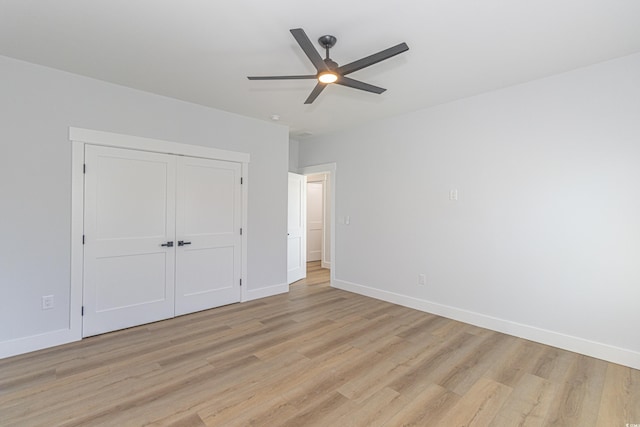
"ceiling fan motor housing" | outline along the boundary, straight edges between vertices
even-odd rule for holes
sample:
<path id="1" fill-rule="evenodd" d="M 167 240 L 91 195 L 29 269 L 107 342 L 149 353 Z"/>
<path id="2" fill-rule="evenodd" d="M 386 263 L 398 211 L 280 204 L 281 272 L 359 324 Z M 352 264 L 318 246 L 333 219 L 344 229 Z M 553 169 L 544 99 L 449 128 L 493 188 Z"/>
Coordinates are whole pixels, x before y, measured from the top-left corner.
<path id="1" fill-rule="evenodd" d="M 324 61 L 328 68 L 331 70 L 338 68 L 338 64 L 334 61 L 327 57 L 327 58 L 324 59 Z"/>

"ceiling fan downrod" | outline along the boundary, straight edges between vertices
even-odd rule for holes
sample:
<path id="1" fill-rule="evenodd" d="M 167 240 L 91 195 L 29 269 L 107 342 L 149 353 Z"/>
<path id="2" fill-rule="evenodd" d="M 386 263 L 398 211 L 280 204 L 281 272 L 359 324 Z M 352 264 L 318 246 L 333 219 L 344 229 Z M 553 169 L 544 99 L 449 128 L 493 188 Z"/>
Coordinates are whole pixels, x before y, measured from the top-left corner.
<path id="1" fill-rule="evenodd" d="M 326 59 L 330 59 L 329 54 L 329 49 L 333 47 L 335 44 L 337 40 L 337 38 L 331 35 L 323 35 L 325 36 L 321 36 L 318 40 L 319 44 L 325 49 L 326 53 Z"/>

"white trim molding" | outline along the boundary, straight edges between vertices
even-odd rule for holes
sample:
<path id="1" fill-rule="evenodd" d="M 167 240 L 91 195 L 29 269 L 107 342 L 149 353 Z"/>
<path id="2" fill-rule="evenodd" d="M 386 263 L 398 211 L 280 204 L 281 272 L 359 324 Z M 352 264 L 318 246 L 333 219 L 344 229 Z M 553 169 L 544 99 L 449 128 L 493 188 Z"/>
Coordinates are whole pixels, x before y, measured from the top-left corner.
<path id="1" fill-rule="evenodd" d="M 76 331 L 69 329 L 61 329 L 11 340 L 0 342 L 0 359 L 6 358 L 22 354 L 73 342 L 81 339 L 76 336 Z"/>
<path id="2" fill-rule="evenodd" d="M 330 286 L 340 289 L 433 314 L 525 339 L 548 345 L 637 369 L 640 369 L 640 353 L 630 350 L 561 333 L 486 315 L 454 307 L 396 293 L 378 289 L 342 280 L 335 279 Z"/>
<path id="3" fill-rule="evenodd" d="M 97 145 L 152 152 L 220 160 L 241 163 L 242 189 L 242 211 L 241 226 L 243 231 L 241 239 L 241 271 L 242 283 L 240 301 L 248 301 L 247 288 L 249 284 L 247 278 L 247 243 L 249 231 L 247 226 L 248 222 L 248 180 L 250 155 L 245 153 L 154 139 L 79 128 L 69 127 L 69 138 L 72 143 L 72 169 L 72 237 L 71 304 L 71 329 L 78 332 L 78 339 L 81 339 L 82 321 L 80 314 L 82 302 L 83 253 L 81 244 L 83 231 L 84 193 L 84 178 L 83 174 L 84 148 L 86 144 Z"/>
<path id="4" fill-rule="evenodd" d="M 248 209 L 249 173 L 248 162 L 243 162 L 241 170 L 242 179 L 241 198 L 241 212 L 242 216 L 241 221 L 242 225 L 241 246 L 241 277 L 242 281 L 241 292 L 241 298 L 240 302 L 248 301 L 247 287 L 249 282 L 248 277 L 248 237 L 249 233 L 248 224 Z"/>
<path id="5" fill-rule="evenodd" d="M 205 158 L 245 163 L 250 162 L 250 154 L 246 153 L 224 150 L 215 148 L 141 137 L 87 129 L 71 127 L 69 129 L 69 139 L 72 141 L 91 144 L 153 152 Z"/>
<path id="6" fill-rule="evenodd" d="M 257 289 L 247 290 L 247 299 L 244 301 L 249 301 L 263 298 L 289 292 L 289 285 L 286 283 L 282 283 Z"/>

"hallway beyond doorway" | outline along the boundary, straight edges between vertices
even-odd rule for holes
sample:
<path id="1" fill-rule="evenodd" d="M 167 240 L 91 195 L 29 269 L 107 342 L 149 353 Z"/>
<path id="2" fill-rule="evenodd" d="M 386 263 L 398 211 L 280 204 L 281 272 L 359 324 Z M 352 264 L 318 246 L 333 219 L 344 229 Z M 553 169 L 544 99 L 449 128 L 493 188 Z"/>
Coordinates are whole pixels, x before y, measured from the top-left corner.
<path id="1" fill-rule="evenodd" d="M 307 277 L 292 283 L 291 285 L 311 285 L 328 284 L 330 280 L 330 269 L 328 269 L 321 267 L 321 261 L 310 261 L 312 262 L 307 262 L 306 267 Z"/>

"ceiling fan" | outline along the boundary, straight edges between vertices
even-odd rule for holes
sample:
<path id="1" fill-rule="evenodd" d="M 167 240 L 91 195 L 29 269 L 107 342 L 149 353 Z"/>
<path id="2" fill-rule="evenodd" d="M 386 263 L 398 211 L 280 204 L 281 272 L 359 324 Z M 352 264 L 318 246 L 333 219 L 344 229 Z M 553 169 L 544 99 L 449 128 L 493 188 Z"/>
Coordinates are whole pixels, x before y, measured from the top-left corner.
<path id="1" fill-rule="evenodd" d="M 334 83 L 365 91 L 379 94 L 383 93 L 386 89 L 365 83 L 345 76 L 351 73 L 382 61 L 409 50 L 407 43 L 402 43 L 345 65 L 340 66 L 329 57 L 329 49 L 334 46 L 337 40 L 335 36 L 327 35 L 321 37 L 317 40 L 326 52 L 326 59 L 322 58 L 302 28 L 289 30 L 317 70 L 317 74 L 309 75 L 248 77 L 249 80 L 278 80 L 301 79 L 317 79 L 318 82 L 304 103 L 311 104 L 328 84 Z"/>

